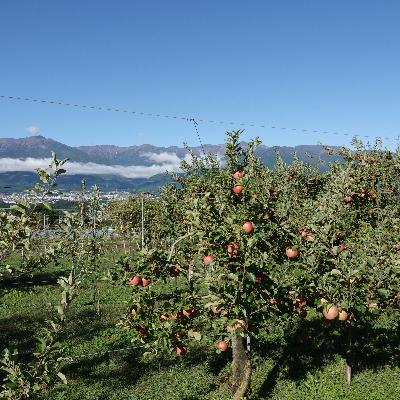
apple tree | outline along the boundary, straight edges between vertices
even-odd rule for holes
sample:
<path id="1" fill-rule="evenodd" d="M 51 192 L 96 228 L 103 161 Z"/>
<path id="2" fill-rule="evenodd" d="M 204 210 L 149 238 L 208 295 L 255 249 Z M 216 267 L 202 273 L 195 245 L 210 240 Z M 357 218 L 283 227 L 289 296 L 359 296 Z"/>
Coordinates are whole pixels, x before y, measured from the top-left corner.
<path id="1" fill-rule="evenodd" d="M 192 162 L 182 162 L 184 176 L 179 179 L 181 188 L 168 188 L 159 199 L 167 211 L 163 216 L 171 228 L 151 242 L 135 265 L 134 275 L 129 282 L 133 288 L 132 306 L 124 325 L 133 329 L 138 340 L 146 343 L 149 349 L 165 349 L 183 356 L 196 342 L 223 352 L 232 347 L 232 370 L 234 382 L 234 399 L 241 399 L 249 388 L 252 369 L 250 357 L 243 344 L 245 336 L 257 337 L 273 316 L 297 312 L 301 316 L 302 298 L 311 297 L 313 280 L 305 267 L 305 258 L 300 250 L 301 238 L 298 225 L 289 219 L 292 208 L 294 216 L 302 206 L 302 200 L 322 187 L 314 172 L 297 163 L 289 173 L 283 165 L 278 173 L 267 169 L 253 153 L 260 141 L 256 140 L 243 147 L 239 145 L 240 130 L 227 134 L 225 157 L 221 162 L 211 155 L 200 158 L 192 155 Z M 297 173 L 299 179 L 294 179 L 293 173 Z"/>
<path id="2" fill-rule="evenodd" d="M 325 187 L 316 198 L 314 212 L 308 215 L 308 219 L 304 226 L 303 237 L 313 239 L 307 243 L 307 263 L 309 272 L 315 276 L 315 306 L 320 308 L 326 321 L 341 320 L 347 326 L 346 371 L 345 376 L 347 383 L 351 382 L 351 367 L 353 362 L 352 345 L 352 326 L 363 323 L 377 315 L 384 309 L 398 309 L 400 278 L 399 242 L 400 234 L 400 205 L 398 195 L 400 188 L 398 155 L 377 149 L 364 149 L 359 142 L 354 142 L 356 151 L 342 149 L 340 153 L 344 160 L 342 164 L 337 163 L 332 165 L 326 175 Z"/>

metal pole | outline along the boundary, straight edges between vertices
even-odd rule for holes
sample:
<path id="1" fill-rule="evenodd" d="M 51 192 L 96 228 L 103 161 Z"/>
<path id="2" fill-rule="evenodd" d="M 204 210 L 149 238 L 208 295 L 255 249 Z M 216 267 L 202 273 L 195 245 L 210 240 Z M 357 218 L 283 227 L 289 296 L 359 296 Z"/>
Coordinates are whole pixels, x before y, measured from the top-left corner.
<path id="1" fill-rule="evenodd" d="M 142 193 L 141 202 L 141 221 L 142 225 L 141 232 L 141 238 L 142 250 L 144 247 L 144 198 Z"/>
<path id="2" fill-rule="evenodd" d="M 44 214 L 43 217 L 43 237 L 45 240 L 46 234 L 46 214 Z M 47 254 L 47 250 L 46 241 L 44 243 L 44 248 L 45 254 Z"/>

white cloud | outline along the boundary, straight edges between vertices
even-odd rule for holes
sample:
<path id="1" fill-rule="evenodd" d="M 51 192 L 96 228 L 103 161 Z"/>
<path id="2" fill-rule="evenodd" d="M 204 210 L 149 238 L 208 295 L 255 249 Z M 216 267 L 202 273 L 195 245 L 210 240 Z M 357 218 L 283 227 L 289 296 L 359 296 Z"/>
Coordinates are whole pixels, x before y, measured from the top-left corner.
<path id="1" fill-rule="evenodd" d="M 142 156 L 154 162 L 151 166 L 137 165 L 126 166 L 122 165 L 107 165 L 90 162 L 86 163 L 69 161 L 64 165 L 68 175 L 75 175 L 79 174 L 92 175 L 104 174 L 121 176 L 127 178 L 148 178 L 157 174 L 164 173 L 167 171 L 174 172 L 180 172 L 180 162 L 183 160 L 174 153 L 161 152 L 163 153 L 146 153 Z M 5 172 L 13 172 L 17 171 L 21 172 L 28 171 L 32 172 L 39 168 L 48 168 L 51 159 L 25 158 L 27 159 L 5 158 L 0 158 L 0 173 Z M 189 154 L 185 154 L 184 160 L 190 162 L 191 158 Z"/>
<path id="2" fill-rule="evenodd" d="M 150 153 L 145 156 L 156 163 L 149 166 L 135 165 L 130 166 L 98 164 L 91 162 L 87 163 L 75 162 L 68 162 L 65 166 L 67 173 L 71 175 L 84 174 L 104 174 L 117 175 L 128 178 L 147 178 L 160 173 L 168 171 L 179 172 L 179 167 L 181 159 L 173 153 L 166 153 L 156 154 Z M 47 168 L 51 160 L 47 159 L 25 158 L 27 159 L 0 158 L 0 172 L 29 171 L 33 171 L 37 168 Z"/>
<path id="3" fill-rule="evenodd" d="M 142 155 L 152 161 L 156 162 L 158 164 L 166 164 L 164 163 L 171 164 L 176 164 L 180 162 L 181 160 L 175 153 L 171 153 L 164 152 L 160 153 L 145 153 Z"/>
<path id="4" fill-rule="evenodd" d="M 35 126 L 31 126 L 27 128 L 26 129 L 26 130 L 30 136 L 37 136 L 39 134 L 40 130 L 40 128 Z"/>

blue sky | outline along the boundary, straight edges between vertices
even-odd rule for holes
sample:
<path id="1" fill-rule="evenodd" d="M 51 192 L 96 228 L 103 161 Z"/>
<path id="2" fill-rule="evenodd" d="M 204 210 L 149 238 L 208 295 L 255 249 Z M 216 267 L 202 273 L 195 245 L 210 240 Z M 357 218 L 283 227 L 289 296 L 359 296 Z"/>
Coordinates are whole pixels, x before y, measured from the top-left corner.
<path id="1" fill-rule="evenodd" d="M 48 99 L 88 105 L 117 107 L 146 112 L 261 124 L 267 128 L 246 127 L 244 139 L 258 135 L 266 145 L 328 144 L 341 145 L 348 143 L 351 136 L 324 134 L 313 134 L 268 128 L 272 126 L 394 137 L 400 135 L 400 44 L 400 1 L 285 1 L 238 1 L 232 0 L 204 1 L 94 1 L 2 0 L 0 6 L 0 95 L 6 95 Z M 126 146 L 147 143 L 158 145 L 181 145 L 184 140 L 193 145 L 199 144 L 192 125 L 185 121 L 74 109 L 66 107 L 0 100 L 0 137 L 23 137 L 28 135 L 27 127 L 38 127 L 41 134 L 71 145 L 111 144 Z M 241 126 L 199 123 L 199 131 L 205 143 L 223 143 L 225 130 Z M 384 142 L 392 147 L 394 140 Z"/>

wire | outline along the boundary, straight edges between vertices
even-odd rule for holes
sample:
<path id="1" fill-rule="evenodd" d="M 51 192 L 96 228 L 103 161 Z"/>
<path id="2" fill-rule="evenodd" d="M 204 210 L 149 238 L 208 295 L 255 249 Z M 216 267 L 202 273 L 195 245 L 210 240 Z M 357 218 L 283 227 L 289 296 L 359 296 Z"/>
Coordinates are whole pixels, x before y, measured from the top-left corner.
<path id="1" fill-rule="evenodd" d="M 204 156 L 205 155 L 206 155 L 202 140 L 201 139 L 197 126 L 198 124 L 194 118 L 191 118 L 190 121 L 193 122 L 194 128 L 198 139 Z"/>
<path id="2" fill-rule="evenodd" d="M 256 128 L 284 130 L 293 133 L 306 133 L 311 134 L 315 133 L 322 134 L 326 134 L 363 137 L 366 138 L 374 139 L 378 136 L 364 135 L 335 131 L 331 131 L 315 129 L 292 128 L 279 126 L 267 126 L 267 124 L 251 123 L 243 123 L 231 121 L 213 120 L 198 118 L 194 119 L 193 117 L 172 115 L 152 113 L 122 109 L 124 108 L 85 105 L 76 103 L 69 103 L 62 101 L 49 100 L 25 97 L 15 96 L 0 95 L 0 98 L 4 100 L 12 100 L 23 101 L 56 105 L 79 108 L 89 110 L 93 110 L 124 113 L 142 116 L 173 119 L 189 121 L 194 121 L 196 127 L 197 122 L 224 125 L 234 125 L 238 127 L 251 127 Z M 398 136 L 394 137 L 380 137 L 383 139 L 390 140 L 397 139 Z"/>

